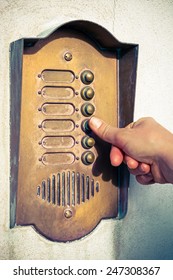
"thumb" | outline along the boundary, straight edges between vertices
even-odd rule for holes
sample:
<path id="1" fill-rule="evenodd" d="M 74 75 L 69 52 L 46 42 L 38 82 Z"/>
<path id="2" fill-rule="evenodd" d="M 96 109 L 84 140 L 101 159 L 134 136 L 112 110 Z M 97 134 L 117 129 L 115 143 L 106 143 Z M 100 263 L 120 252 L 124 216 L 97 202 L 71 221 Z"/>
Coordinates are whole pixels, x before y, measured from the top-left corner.
<path id="1" fill-rule="evenodd" d="M 121 144 L 119 142 L 118 136 L 121 129 L 120 128 L 116 128 L 112 126 L 109 125 L 100 119 L 95 117 L 92 117 L 89 121 L 89 125 L 92 131 L 103 140 L 112 144 L 116 146 L 116 145 L 120 148 L 121 148 Z"/>

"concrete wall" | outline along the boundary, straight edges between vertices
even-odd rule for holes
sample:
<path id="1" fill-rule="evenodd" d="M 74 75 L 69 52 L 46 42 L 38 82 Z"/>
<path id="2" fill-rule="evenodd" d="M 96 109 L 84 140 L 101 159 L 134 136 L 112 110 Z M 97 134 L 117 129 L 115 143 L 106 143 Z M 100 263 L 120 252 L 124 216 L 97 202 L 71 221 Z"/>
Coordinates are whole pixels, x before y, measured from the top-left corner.
<path id="1" fill-rule="evenodd" d="M 0 135 L 0 153 L 1 157 L 0 166 L 1 173 L 0 178 L 0 259 L 173 259 L 173 185 L 164 185 L 142 186 L 136 183 L 135 178 L 131 178 L 129 193 L 129 209 L 126 218 L 121 221 L 108 220 L 103 222 L 87 237 L 75 242 L 64 244 L 54 243 L 46 240 L 29 227 L 21 227 L 9 230 L 9 43 L 22 37 L 34 37 L 46 29 L 73 19 L 84 19 L 93 21 L 102 25 L 112 32 L 120 41 L 138 43 L 140 47 L 138 69 L 138 76 L 136 94 L 135 119 L 144 116 L 152 116 L 169 129 L 173 131 L 173 43 L 173 0 L 167 0 L 92 0 L 48 0 L 32 0 L 28 1 L 22 0 L 0 0 L 0 23 L 1 29 L 0 44 L 1 48 L 0 57 Z"/>

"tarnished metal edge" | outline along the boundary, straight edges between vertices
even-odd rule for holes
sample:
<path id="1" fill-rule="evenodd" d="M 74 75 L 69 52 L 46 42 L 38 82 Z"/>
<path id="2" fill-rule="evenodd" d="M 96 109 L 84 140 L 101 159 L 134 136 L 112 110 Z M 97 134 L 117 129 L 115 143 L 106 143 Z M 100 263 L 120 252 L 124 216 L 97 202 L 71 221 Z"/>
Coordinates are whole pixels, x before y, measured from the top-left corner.
<path id="1" fill-rule="evenodd" d="M 18 167 L 19 156 L 20 122 L 20 118 L 21 94 L 22 72 L 22 65 L 23 43 L 23 39 L 11 43 L 10 48 L 10 228 L 14 227 L 16 222 L 16 197 L 18 181 Z"/>
<path id="2" fill-rule="evenodd" d="M 97 23 L 89 21 L 83 20 L 73 20 L 75 21 L 70 21 L 62 24 L 56 27 L 54 26 L 51 28 L 39 34 L 37 37 L 33 38 L 34 37 L 27 38 L 23 38 L 24 41 L 25 39 L 25 45 L 28 42 L 36 43 L 38 40 L 43 39 L 48 37 L 55 32 L 62 29 L 71 29 L 79 31 L 85 34 L 98 44 L 101 49 L 105 49 L 114 51 L 119 48 L 128 49 L 137 46 L 137 44 L 133 43 L 127 43 L 121 42 L 116 39 L 113 34 L 112 34 L 104 27 L 103 27 Z"/>
<path id="3" fill-rule="evenodd" d="M 118 89 L 118 102 L 119 106 L 118 117 L 118 124 L 119 128 L 124 127 L 133 121 L 134 114 L 135 96 L 136 85 L 137 69 L 138 49 L 138 45 L 136 45 L 127 52 L 124 50 L 120 51 L 120 58 L 118 62 L 119 66 L 118 67 L 119 84 Z M 122 164 L 119 168 L 118 173 L 119 201 L 118 205 L 119 209 L 118 213 L 118 219 L 122 219 L 126 215 L 128 206 L 128 190 L 130 178 L 130 175 L 126 165 Z M 124 204 L 121 203 L 124 202 Z"/>

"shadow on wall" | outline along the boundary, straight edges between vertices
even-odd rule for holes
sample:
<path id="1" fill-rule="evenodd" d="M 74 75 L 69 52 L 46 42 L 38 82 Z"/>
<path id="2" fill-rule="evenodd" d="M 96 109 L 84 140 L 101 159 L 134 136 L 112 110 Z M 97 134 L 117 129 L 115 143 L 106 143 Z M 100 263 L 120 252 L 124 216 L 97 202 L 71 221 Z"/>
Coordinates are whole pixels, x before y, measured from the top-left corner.
<path id="1" fill-rule="evenodd" d="M 172 216 L 173 194 L 173 185 L 161 185 L 157 184 L 148 186 L 144 186 L 137 184 L 135 178 L 131 176 L 131 182 L 129 192 L 129 198 L 128 213 L 124 220 L 121 221 L 121 227 L 119 237 L 120 249 L 118 259 L 145 260 L 173 260 L 173 221 Z"/>

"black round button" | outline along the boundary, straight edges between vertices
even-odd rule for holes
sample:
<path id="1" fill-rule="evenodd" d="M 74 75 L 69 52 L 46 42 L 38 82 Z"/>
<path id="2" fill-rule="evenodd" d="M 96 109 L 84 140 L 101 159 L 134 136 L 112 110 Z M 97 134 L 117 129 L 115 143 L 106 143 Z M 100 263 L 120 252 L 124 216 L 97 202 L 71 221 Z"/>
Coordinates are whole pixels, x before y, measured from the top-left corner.
<path id="1" fill-rule="evenodd" d="M 89 126 L 89 119 L 88 121 L 87 119 L 83 121 L 81 125 L 82 130 L 86 133 L 91 133 L 91 130 Z"/>

